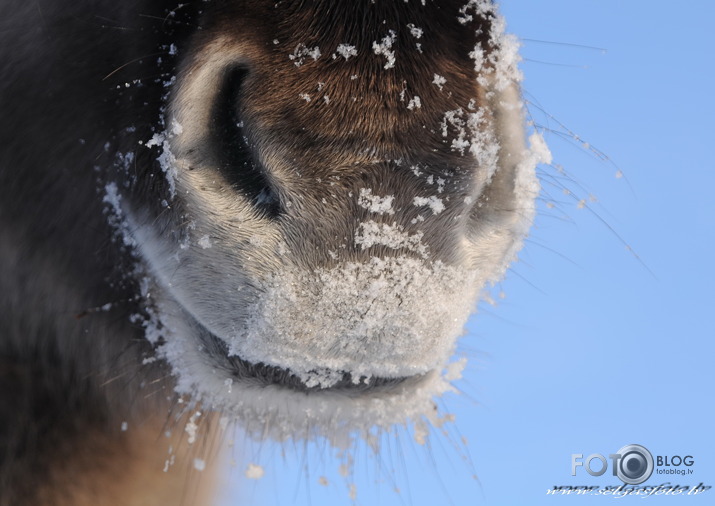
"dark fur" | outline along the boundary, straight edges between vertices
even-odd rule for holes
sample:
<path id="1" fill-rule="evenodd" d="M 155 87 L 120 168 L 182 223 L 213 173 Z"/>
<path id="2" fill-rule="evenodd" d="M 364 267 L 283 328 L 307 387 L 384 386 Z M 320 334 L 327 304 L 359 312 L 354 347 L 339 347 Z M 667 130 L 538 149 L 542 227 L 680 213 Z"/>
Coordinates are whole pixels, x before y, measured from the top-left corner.
<path id="1" fill-rule="evenodd" d="M 403 167 L 370 164 L 374 158 L 428 163 L 437 175 L 464 163 L 437 132 L 443 111 L 465 106 L 478 90 L 453 83 L 474 82 L 468 52 L 476 45 L 474 24 L 462 26 L 453 22 L 463 1 L 397 1 L 238 1 L 190 2 L 177 10 L 175 1 L 123 0 L 102 1 L 4 0 L 0 6 L 0 505 L 35 504 L 38 483 L 51 487 L 58 467 L 70 474 L 71 461 L 88 452 L 83 438 L 90 432 L 111 441 L 122 441 L 120 422 L 138 423 L 154 414 L 165 416 L 171 406 L 171 381 L 163 364 L 141 365 L 153 353 L 142 328 L 128 317 L 143 310 L 135 281 L 125 275 L 134 260 L 109 228 L 99 190 L 107 180 L 120 180 L 134 207 L 145 209 L 145 219 L 154 220 L 170 234 L 182 219 L 180 209 L 166 210 L 159 203 L 168 196 L 164 178 L 156 163 L 157 151 L 138 145 L 162 129 L 167 81 L 178 71 L 190 72 L 201 45 L 221 35 L 252 40 L 252 58 L 239 64 L 228 88 L 241 86 L 239 94 L 226 95 L 243 117 L 250 146 L 290 160 L 307 182 L 277 189 L 272 203 L 260 211 L 280 217 L 287 199 L 298 201 L 308 216 L 316 216 L 322 191 L 299 186 L 330 175 L 323 160 L 346 169 L 338 191 L 348 193 L 367 181 L 386 190 L 404 183 Z M 222 128 L 236 118 L 223 117 L 219 107 L 212 155 L 222 166 L 250 164 L 244 174 L 223 173 L 230 191 L 258 195 L 272 180 L 291 180 L 292 174 L 267 175 L 256 170 L 254 155 L 231 140 L 222 141 Z M 338 67 L 326 53 L 343 41 L 352 41 L 363 54 L 393 26 L 400 28 L 397 43 L 405 47 L 421 41 L 424 52 L 417 63 L 403 57 L 390 72 L 382 68 L 383 59 L 354 59 Z M 314 252 L 313 265 L 331 262 L 325 251 L 335 235 L 353 234 L 354 230 L 327 227 L 303 242 L 314 218 L 286 217 L 294 222 L 293 250 Z M 319 62 L 296 67 L 285 57 L 298 42 L 319 44 L 325 55 Z M 300 93 L 316 94 L 317 81 L 324 82 L 331 106 L 316 107 L 295 98 Z M 407 82 L 407 99 L 414 95 L 439 106 L 410 111 L 395 97 Z M 421 8 L 430 14 L 414 16 L 429 35 L 417 42 L 404 27 Z M 116 153 L 137 153 L 127 172 L 116 171 Z M 449 244 L 428 236 L 438 257 L 449 258 Z M 443 94 L 431 83 L 431 72 L 441 72 L 449 81 Z M 453 192 L 469 183 L 470 171 L 456 172 Z M 179 62 L 168 52 L 169 44 L 178 45 Z M 414 74 L 422 67 L 430 68 L 429 80 Z M 453 216 L 446 212 L 434 226 L 444 226 Z M 408 228 L 412 214 L 401 218 Z"/>

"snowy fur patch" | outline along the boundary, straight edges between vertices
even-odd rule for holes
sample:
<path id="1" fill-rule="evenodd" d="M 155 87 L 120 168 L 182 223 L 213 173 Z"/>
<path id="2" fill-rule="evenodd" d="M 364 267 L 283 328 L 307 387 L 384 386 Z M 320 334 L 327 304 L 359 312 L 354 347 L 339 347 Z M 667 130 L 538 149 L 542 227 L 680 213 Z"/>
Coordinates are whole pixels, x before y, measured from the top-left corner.
<path id="1" fill-rule="evenodd" d="M 416 206 L 426 206 L 430 208 L 434 214 L 438 214 L 442 212 L 445 208 L 443 201 L 439 198 L 435 196 L 432 196 L 427 198 L 423 197 L 415 197 L 412 203 Z"/>
<path id="2" fill-rule="evenodd" d="M 383 197 L 372 194 L 372 190 L 368 188 L 361 188 L 357 204 L 373 213 L 382 214 L 395 214 L 392 205 L 395 197 L 391 195 Z"/>
<path id="3" fill-rule="evenodd" d="M 340 377 L 329 372 L 345 371 L 357 376 L 402 377 L 425 373 L 442 365 L 451 354 L 476 298 L 477 273 L 446 266 L 439 262 L 431 264 L 416 259 L 398 258 L 381 259 L 374 257 L 367 263 L 351 263 L 327 270 L 322 269 L 312 273 L 290 270 L 274 273 L 261 287 L 262 296 L 249 310 L 250 317 L 246 325 L 231 336 L 220 336 L 229 344 L 230 352 L 252 362 L 261 362 L 289 369 L 309 385 L 332 386 Z"/>
<path id="4" fill-rule="evenodd" d="M 403 227 L 396 224 L 391 225 L 380 223 L 371 220 L 361 223 L 355 236 L 355 244 L 360 246 L 363 250 L 375 246 L 383 246 L 392 249 L 404 249 L 417 252 L 425 259 L 428 255 L 427 246 L 421 243 L 423 235 L 421 232 L 411 235 L 404 231 Z"/>

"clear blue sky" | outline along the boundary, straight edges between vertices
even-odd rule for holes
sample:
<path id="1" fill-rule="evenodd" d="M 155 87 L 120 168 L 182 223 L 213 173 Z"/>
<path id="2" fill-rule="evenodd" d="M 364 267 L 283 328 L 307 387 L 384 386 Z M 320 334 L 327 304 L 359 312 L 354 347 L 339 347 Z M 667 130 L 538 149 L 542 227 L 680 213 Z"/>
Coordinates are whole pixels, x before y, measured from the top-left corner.
<path id="1" fill-rule="evenodd" d="M 546 135 L 556 162 L 564 167 L 570 182 L 551 168 L 544 168 L 544 185 L 558 205 L 552 210 L 543 205 L 528 244 L 501 288 L 507 296 L 495 307 L 484 305 L 470 321 L 462 349 L 470 358 L 465 380 L 458 384 L 467 394 L 444 399 L 449 411 L 456 414 L 455 428 L 468 440 L 469 460 L 465 460 L 446 437 L 433 437 L 431 450 L 419 446 L 402 435 L 374 459 L 363 446 L 356 456 L 354 477 L 341 478 L 332 450 L 287 447 L 284 460 L 278 447 L 265 445 L 238 463 L 259 459 L 267 471 L 262 481 L 239 481 L 238 498 L 224 504 L 307 505 L 351 505 L 346 482 L 356 482 L 358 505 L 609 504 L 614 498 L 546 497 L 546 490 L 556 485 L 616 485 L 615 478 L 570 475 L 571 453 L 614 453 L 625 444 L 640 443 L 657 455 L 693 455 L 692 476 L 654 476 L 646 483 L 715 484 L 715 362 L 715 261 L 715 197 L 713 66 L 715 3 L 705 0 L 683 3 L 637 0 L 504 0 L 501 5 L 510 31 L 522 37 L 526 96 L 611 159 L 600 161 L 583 148 L 556 135 Z M 715 504 L 715 489 L 699 497 L 662 497 L 645 499 L 660 504 Z M 555 180 L 587 198 L 592 193 L 599 201 L 590 205 L 600 219 L 560 191 Z M 537 123 L 558 129 L 558 125 L 533 108 Z M 642 258 L 642 264 L 626 248 L 619 236 Z M 328 487 L 317 483 L 320 475 L 328 477 Z M 605 52 L 568 44 L 606 48 Z M 631 503 L 642 499 L 628 497 L 617 501 Z M 619 168 L 626 178 L 614 177 Z"/>

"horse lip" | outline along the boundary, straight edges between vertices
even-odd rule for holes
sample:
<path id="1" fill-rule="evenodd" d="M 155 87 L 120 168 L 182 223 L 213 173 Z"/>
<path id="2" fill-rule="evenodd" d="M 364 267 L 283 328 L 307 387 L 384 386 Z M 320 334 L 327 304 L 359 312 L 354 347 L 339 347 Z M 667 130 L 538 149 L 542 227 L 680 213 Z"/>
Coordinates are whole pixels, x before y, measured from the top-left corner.
<path id="1" fill-rule="evenodd" d="M 387 378 L 373 376 L 369 377 L 363 376 L 356 378 L 348 371 L 338 371 L 337 374 L 342 374 L 341 378 L 329 386 L 309 385 L 289 369 L 261 362 L 255 363 L 244 359 L 237 355 L 230 355 L 227 344 L 198 322 L 195 323 L 201 327 L 200 339 L 206 351 L 231 380 L 249 383 L 262 387 L 275 386 L 301 393 L 333 392 L 348 395 L 358 395 L 370 393 L 377 391 L 388 391 L 413 381 L 417 381 L 426 375 L 422 374 L 411 376 Z"/>

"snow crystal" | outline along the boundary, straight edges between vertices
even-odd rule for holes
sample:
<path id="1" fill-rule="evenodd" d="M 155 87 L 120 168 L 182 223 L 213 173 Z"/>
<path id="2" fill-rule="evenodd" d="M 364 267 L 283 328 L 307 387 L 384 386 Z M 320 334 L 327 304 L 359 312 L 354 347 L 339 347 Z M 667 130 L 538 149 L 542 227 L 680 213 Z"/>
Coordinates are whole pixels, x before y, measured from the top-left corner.
<path id="1" fill-rule="evenodd" d="M 480 109 L 473 112 L 466 112 L 460 108 L 444 112 L 441 124 L 442 137 L 451 137 L 451 148 L 461 154 L 468 152 L 473 155 L 477 163 L 482 169 L 485 180 L 489 180 L 498 167 L 498 163 L 500 147 L 495 131 L 484 111 Z"/>
<path id="2" fill-rule="evenodd" d="M 169 457 L 170 458 L 165 460 L 164 469 L 163 467 L 163 472 L 166 473 L 168 472 L 170 467 L 174 465 L 176 461 L 176 455 L 172 455 Z M 171 454 L 171 449 L 170 452 Z"/>
<path id="3" fill-rule="evenodd" d="M 162 83 L 162 86 L 166 88 L 169 88 L 175 84 L 176 80 L 176 76 L 172 76 L 171 78 L 167 80 Z"/>
<path id="4" fill-rule="evenodd" d="M 110 206 L 107 210 L 107 222 L 113 227 L 117 235 L 121 238 L 123 245 L 132 248 L 137 246 L 136 240 L 131 233 L 131 229 L 125 218 L 124 212 L 121 205 L 122 198 L 118 190 L 116 183 L 110 182 L 105 185 L 105 194 L 102 201 Z"/>
<path id="5" fill-rule="evenodd" d="M 262 466 L 250 463 L 245 472 L 245 476 L 249 479 L 257 480 L 261 479 L 264 475 L 264 470 Z"/>
<path id="6" fill-rule="evenodd" d="M 438 86 L 439 89 L 442 90 L 444 85 L 447 81 L 446 78 L 440 75 L 435 73 L 434 76 L 432 83 Z"/>
<path id="7" fill-rule="evenodd" d="M 459 10 L 462 16 L 457 19 L 463 24 L 474 19 L 474 15 L 468 14 L 471 9 L 478 17 L 489 13 L 493 14 L 492 18 L 489 44 L 492 48 L 487 56 L 479 43 L 478 43 L 469 55 L 474 61 L 474 69 L 480 74 L 477 80 L 482 86 L 498 91 L 502 91 L 514 83 L 522 80 L 522 75 L 518 67 L 520 60 L 518 51 L 520 43 L 515 36 L 505 33 L 505 23 L 504 18 L 495 13 L 493 4 L 487 0 L 470 0 L 467 4 Z"/>
<path id="8" fill-rule="evenodd" d="M 204 471 L 206 466 L 206 462 L 202 459 L 196 458 L 193 461 L 193 465 L 194 469 L 200 472 Z"/>
<path id="9" fill-rule="evenodd" d="M 412 36 L 418 39 L 421 38 L 423 34 L 423 30 L 421 28 L 417 27 L 412 23 L 411 23 L 407 25 L 407 26 Z"/>
<path id="10" fill-rule="evenodd" d="M 128 423 L 125 421 L 121 423 L 121 430 L 122 432 L 126 432 L 128 429 Z"/>
<path id="11" fill-rule="evenodd" d="M 411 235 L 403 231 L 403 227 L 396 224 L 390 225 L 369 220 L 360 224 L 354 238 L 355 244 L 359 245 L 363 250 L 376 245 L 385 246 L 392 249 L 399 249 L 403 248 L 412 251 L 418 252 L 422 257 L 427 258 L 427 247 L 420 242 L 424 234 L 421 232 Z"/>
<path id="12" fill-rule="evenodd" d="M 195 421 L 201 416 L 201 412 L 197 411 L 191 416 L 189 420 L 186 424 L 184 429 L 188 436 L 187 440 L 188 444 L 193 444 L 196 440 L 197 435 L 198 431 L 198 425 Z"/>
<path id="13" fill-rule="evenodd" d="M 376 55 L 383 55 L 388 60 L 384 66 L 385 69 L 393 68 L 395 64 L 395 53 L 391 49 L 396 39 L 396 33 L 392 30 L 390 30 L 388 35 L 384 37 L 380 43 L 374 41 L 372 45 L 373 50 Z"/>
<path id="14" fill-rule="evenodd" d="M 372 190 L 368 188 L 361 188 L 357 204 L 373 213 L 381 214 L 394 214 L 392 206 L 395 197 L 391 195 L 383 197 L 372 195 Z"/>
<path id="15" fill-rule="evenodd" d="M 315 60 L 319 59 L 321 55 L 321 53 L 318 47 L 317 46 L 315 47 L 309 51 L 308 55 Z"/>
<path id="16" fill-rule="evenodd" d="M 445 375 L 445 379 L 451 382 L 460 379 L 463 371 L 466 366 L 467 360 L 464 356 L 458 360 L 447 365 Z"/>
<path id="17" fill-rule="evenodd" d="M 212 243 L 210 239 L 209 235 L 204 235 L 200 237 L 198 241 L 198 245 L 203 249 L 207 249 L 212 247 Z"/>
<path id="18" fill-rule="evenodd" d="M 460 8 L 460 16 L 458 16 L 458 20 L 462 25 L 474 19 L 473 15 L 468 13 L 470 9 L 473 10 L 475 16 L 481 17 L 493 12 L 494 8 L 491 0 L 468 0 L 467 4 Z"/>
<path id="19" fill-rule="evenodd" d="M 429 434 L 429 428 L 424 420 L 419 420 L 414 423 L 414 431 L 413 438 L 416 443 L 420 445 L 425 445 L 427 437 Z"/>
<path id="20" fill-rule="evenodd" d="M 170 132 L 171 136 L 174 136 L 179 135 L 183 132 L 183 128 L 181 124 L 175 119 L 172 119 Z"/>
<path id="21" fill-rule="evenodd" d="M 346 62 L 352 56 L 357 56 L 358 53 L 356 47 L 348 44 L 339 44 L 336 51 L 340 55 L 345 58 Z M 332 56 L 336 59 L 336 54 Z"/>
<path id="22" fill-rule="evenodd" d="M 439 198 L 435 196 L 432 196 L 427 198 L 423 197 L 415 197 L 413 201 L 413 205 L 420 207 L 421 206 L 428 206 L 432 211 L 434 215 L 441 213 L 445 208 L 443 201 Z"/>
<path id="23" fill-rule="evenodd" d="M 123 171 L 127 174 L 134 161 L 135 156 L 133 152 L 129 152 L 125 153 L 118 152 L 115 156 L 115 166 Z"/>
<path id="24" fill-rule="evenodd" d="M 308 48 L 305 44 L 299 43 L 294 50 L 293 53 L 288 56 L 290 60 L 294 61 L 295 66 L 299 67 L 304 64 L 305 58 L 309 57 L 316 61 L 321 57 L 321 52 L 318 46 L 312 48 Z"/>
<path id="25" fill-rule="evenodd" d="M 227 378 L 224 382 L 224 384 L 226 387 L 229 394 L 232 392 L 233 380 L 232 378 Z"/>
<path id="26" fill-rule="evenodd" d="M 417 109 L 421 108 L 421 101 L 419 96 L 414 96 L 408 103 L 407 108 L 410 110 Z"/>
<path id="27" fill-rule="evenodd" d="M 158 160 L 161 168 L 164 173 L 169 184 L 169 191 L 171 198 L 175 197 L 176 191 L 176 180 L 178 176 L 176 165 L 176 159 L 171 150 L 170 139 L 173 137 L 182 133 L 183 129 L 179 123 L 174 120 L 172 122 L 171 129 L 163 133 L 155 133 L 151 139 L 145 143 L 146 147 L 161 147 L 162 151 L 157 160 Z"/>

